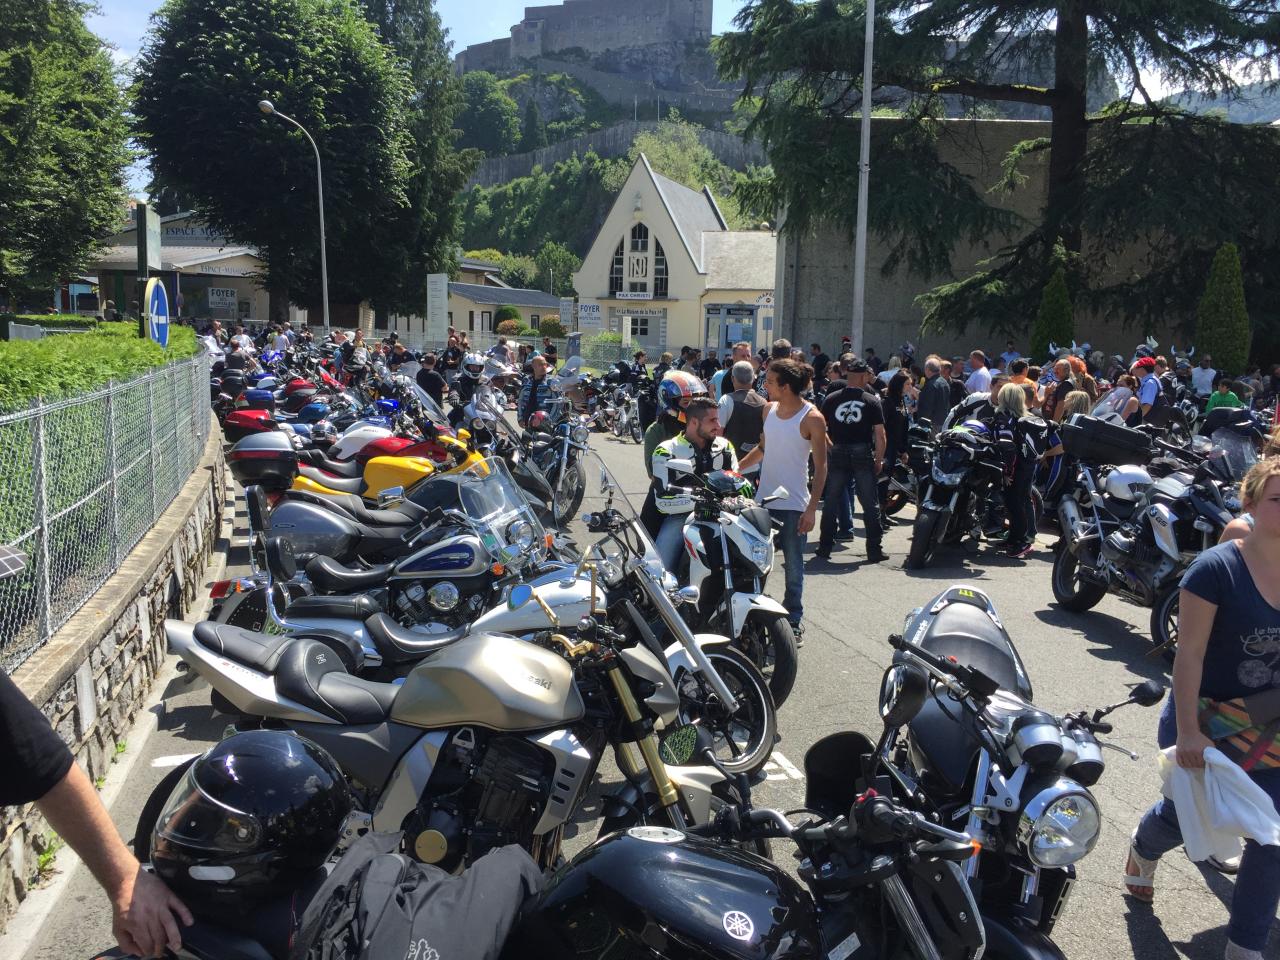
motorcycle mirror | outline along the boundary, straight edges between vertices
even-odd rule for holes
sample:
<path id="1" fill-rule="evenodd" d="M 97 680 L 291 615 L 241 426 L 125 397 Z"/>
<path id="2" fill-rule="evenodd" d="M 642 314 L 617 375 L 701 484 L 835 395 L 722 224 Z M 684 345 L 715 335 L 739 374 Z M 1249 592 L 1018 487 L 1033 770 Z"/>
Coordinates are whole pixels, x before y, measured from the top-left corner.
<path id="1" fill-rule="evenodd" d="M 522 583 L 515 586 L 510 590 L 507 603 L 509 608 L 513 610 L 520 608 L 529 602 L 533 596 L 533 590 L 531 586 L 527 584 Z"/>
<path id="2" fill-rule="evenodd" d="M 1166 690 L 1163 684 L 1156 680 L 1147 680 L 1135 686 L 1131 691 L 1131 699 L 1135 704 L 1145 707 L 1153 706 L 1161 702 L 1164 698 Z"/>
<path id="3" fill-rule="evenodd" d="M 695 605 L 699 602 L 700 596 L 700 592 L 698 587 L 690 585 L 680 588 L 676 593 L 676 601 L 683 604 Z"/>
<path id="4" fill-rule="evenodd" d="M 773 492 L 766 497 L 762 499 L 761 504 L 763 505 L 780 500 L 786 500 L 789 496 L 789 492 L 785 486 L 780 485 L 775 488 Z"/>
<path id="5" fill-rule="evenodd" d="M 378 494 L 378 504 L 380 508 L 390 503 L 403 500 L 405 491 L 403 486 L 395 486 L 380 490 Z"/>
<path id="6" fill-rule="evenodd" d="M 687 474 L 695 474 L 695 469 L 693 463 L 687 459 L 672 459 L 667 462 L 668 471 Z"/>
<path id="7" fill-rule="evenodd" d="M 600 472 L 600 492 L 605 493 L 611 493 L 614 488 L 612 480 L 606 468 L 602 466 Z"/>
<path id="8" fill-rule="evenodd" d="M 27 554 L 12 547 L 0 545 L 0 581 L 11 579 L 17 576 L 26 568 L 28 561 Z"/>
<path id="9" fill-rule="evenodd" d="M 917 664 L 904 662 L 893 665 L 887 669 L 882 680 L 879 703 L 882 721 L 886 728 L 900 727 L 908 723 L 921 711 L 929 692 L 928 676 Z"/>

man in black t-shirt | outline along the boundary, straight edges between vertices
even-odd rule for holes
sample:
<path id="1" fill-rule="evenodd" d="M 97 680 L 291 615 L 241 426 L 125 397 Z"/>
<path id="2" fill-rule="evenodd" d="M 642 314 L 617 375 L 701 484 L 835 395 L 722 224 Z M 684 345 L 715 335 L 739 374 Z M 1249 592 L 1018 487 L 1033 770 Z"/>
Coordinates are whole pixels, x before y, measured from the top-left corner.
<path id="1" fill-rule="evenodd" d="M 90 780 L 43 714 L 26 698 L 8 676 L 0 670 L 0 770 L 5 771 L 0 783 L 0 806 L 16 806 L 34 802 L 54 830 L 80 856 L 109 897 L 113 913 L 113 933 L 126 953 L 138 956 L 159 956 L 166 946 L 176 954 L 181 946 L 180 924 L 189 925 L 194 921 L 189 911 L 158 877 L 145 872 L 124 844 Z"/>
<path id="2" fill-rule="evenodd" d="M 839 520 L 847 522 L 848 532 L 841 539 L 852 539 L 852 504 L 849 491 L 852 483 L 862 511 L 867 541 L 867 560 L 874 563 L 887 559 L 882 548 L 883 531 L 880 514 L 877 477 L 883 468 L 886 443 L 883 411 L 879 398 L 869 385 L 873 375 L 869 365 L 850 353 L 840 357 L 839 369 L 846 376 L 845 387 L 828 391 L 821 408 L 833 446 L 830 450 L 817 556 L 829 560 Z"/>
<path id="3" fill-rule="evenodd" d="M 430 352 L 422 356 L 416 378 L 417 383 L 437 404 L 443 408 L 447 384 L 444 378 L 437 370 L 437 357 Z"/>

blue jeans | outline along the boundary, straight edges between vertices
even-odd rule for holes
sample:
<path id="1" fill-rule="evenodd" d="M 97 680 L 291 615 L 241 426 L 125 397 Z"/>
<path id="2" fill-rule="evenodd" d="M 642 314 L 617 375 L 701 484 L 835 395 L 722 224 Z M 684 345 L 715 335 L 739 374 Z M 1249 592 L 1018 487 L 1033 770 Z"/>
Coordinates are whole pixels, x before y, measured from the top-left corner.
<path id="1" fill-rule="evenodd" d="M 655 548 L 664 566 L 670 572 L 674 573 L 680 558 L 680 554 L 683 547 L 683 527 L 687 518 L 686 514 L 664 515 L 662 524 L 655 539 Z"/>
<path id="2" fill-rule="evenodd" d="M 1244 949 L 1261 951 L 1265 948 L 1270 928 L 1280 904 L 1280 847 L 1260 845 L 1249 839 L 1245 844 L 1240 870 L 1236 877 L 1228 927 L 1229 940 Z M 1182 843 L 1182 834 L 1173 802 L 1163 796 L 1144 815 L 1135 834 L 1134 845 L 1139 855 L 1147 859 L 1157 859 Z M 1159 720 L 1157 741 L 1161 749 L 1174 745 L 1177 739 L 1176 718 L 1171 693 Z M 1264 789 L 1280 810 L 1280 769 L 1251 772 L 1251 778 Z"/>
<path id="3" fill-rule="evenodd" d="M 879 548 L 883 536 L 879 506 L 879 493 L 874 466 L 874 455 L 870 444 L 834 445 L 828 458 L 828 470 L 820 528 L 819 549 L 830 549 L 837 529 L 843 532 L 852 532 L 853 522 L 850 495 L 851 488 L 855 489 L 862 511 L 868 549 Z"/>
<path id="4" fill-rule="evenodd" d="M 799 624 L 802 618 L 802 599 L 804 572 L 804 548 L 807 542 L 807 534 L 800 534 L 797 529 L 802 512 L 791 510 L 770 510 L 771 515 L 781 522 L 781 529 L 776 533 L 775 542 L 782 552 L 785 576 L 785 590 L 782 604 L 787 609 L 790 622 L 794 625 Z"/>

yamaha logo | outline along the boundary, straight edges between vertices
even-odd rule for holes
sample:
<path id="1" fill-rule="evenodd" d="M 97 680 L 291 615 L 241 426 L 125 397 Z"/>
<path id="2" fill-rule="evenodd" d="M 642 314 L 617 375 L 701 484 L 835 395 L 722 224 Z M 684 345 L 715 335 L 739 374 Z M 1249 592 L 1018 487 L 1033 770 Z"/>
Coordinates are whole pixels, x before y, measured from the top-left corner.
<path id="1" fill-rule="evenodd" d="M 724 929 L 729 936 L 740 941 L 748 941 L 752 938 L 754 931 L 754 926 L 750 917 L 743 912 L 734 910 L 724 914 L 722 921 Z"/>

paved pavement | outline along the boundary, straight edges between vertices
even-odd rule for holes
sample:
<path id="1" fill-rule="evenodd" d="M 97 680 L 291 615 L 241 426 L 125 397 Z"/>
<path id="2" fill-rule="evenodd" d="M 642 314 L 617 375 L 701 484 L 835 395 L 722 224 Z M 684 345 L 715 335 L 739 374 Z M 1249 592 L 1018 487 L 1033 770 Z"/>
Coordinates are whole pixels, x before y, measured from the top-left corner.
<path id="1" fill-rule="evenodd" d="M 881 674 L 890 657 L 885 637 L 901 628 L 904 616 L 954 582 L 978 584 L 992 596 L 1025 661 L 1040 705 L 1057 713 L 1122 700 L 1126 686 L 1150 677 L 1167 679 L 1163 663 L 1148 656 L 1147 612 L 1107 598 L 1089 615 L 1075 616 L 1056 609 L 1049 586 L 1052 534 L 1041 534 L 1039 549 L 1022 562 L 966 550 L 945 551 L 930 570 L 906 572 L 901 565 L 909 544 L 909 507 L 885 541 L 891 560 L 878 566 L 861 563 L 863 541 L 839 545 L 829 564 L 810 558 L 806 574 L 806 632 L 795 693 L 780 711 L 780 742 L 767 780 L 754 792 L 756 803 L 788 810 L 802 804 L 804 787 L 800 771 L 806 749 L 820 737 L 844 729 L 876 730 L 876 703 Z M 1128 955 L 1150 960 L 1220 958 L 1233 880 L 1195 866 L 1179 853 L 1168 856 L 1159 871 L 1156 907 L 1142 906 L 1122 896 L 1120 884 L 1127 838 L 1158 790 L 1154 742 L 1156 711 L 1130 707 L 1115 714 L 1114 743 L 1141 754 L 1137 762 L 1108 750 L 1106 775 L 1094 790 L 1103 810 L 1104 831 L 1095 852 L 1080 866 L 1080 880 L 1054 938 L 1072 960 L 1107 960 Z M 161 708 L 157 732 L 149 740 L 111 812 L 127 837 L 142 802 L 172 763 L 203 748 L 223 727 L 209 712 L 206 691 L 179 679 L 170 684 Z M 89 956 L 111 942 L 106 903 L 81 866 L 23 960 L 57 960 Z M 598 437 L 594 445 L 637 506 L 646 481 L 637 444 Z M 568 844 L 571 853 L 594 837 L 594 827 L 586 822 Z M 774 842 L 776 858 L 790 857 L 784 843 Z M 1280 958 L 1280 938 L 1275 938 L 1268 959 Z M 772 593 L 781 596 L 781 571 L 776 573 Z M 231 570 L 244 558 L 233 555 Z"/>

